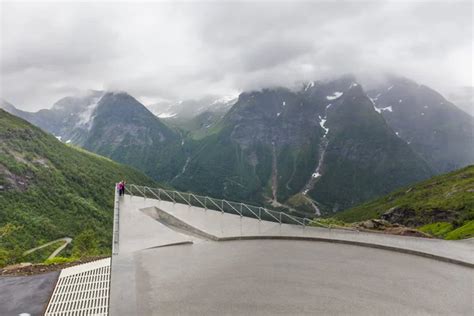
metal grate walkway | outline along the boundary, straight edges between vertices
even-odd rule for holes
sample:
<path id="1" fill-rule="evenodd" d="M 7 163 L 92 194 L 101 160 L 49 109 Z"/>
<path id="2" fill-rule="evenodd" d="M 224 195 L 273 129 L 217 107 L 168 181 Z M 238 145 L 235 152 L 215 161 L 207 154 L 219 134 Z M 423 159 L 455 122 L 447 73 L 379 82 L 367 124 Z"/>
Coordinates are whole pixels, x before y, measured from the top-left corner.
<path id="1" fill-rule="evenodd" d="M 111 258 L 107 258 L 64 269 L 62 270 L 48 306 L 44 316 L 75 315 L 108 315 L 110 271 Z"/>

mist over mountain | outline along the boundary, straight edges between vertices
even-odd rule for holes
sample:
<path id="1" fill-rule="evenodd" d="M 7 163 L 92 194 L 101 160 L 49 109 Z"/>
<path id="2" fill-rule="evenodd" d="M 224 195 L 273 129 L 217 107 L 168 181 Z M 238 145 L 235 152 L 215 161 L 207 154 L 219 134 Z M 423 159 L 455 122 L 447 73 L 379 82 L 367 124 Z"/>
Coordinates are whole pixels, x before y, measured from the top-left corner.
<path id="1" fill-rule="evenodd" d="M 183 121 L 191 119 L 205 112 L 211 112 L 224 113 L 232 107 L 236 102 L 238 98 L 238 95 L 230 95 L 221 97 L 211 96 L 199 99 L 171 101 L 164 101 L 149 105 L 147 105 L 147 108 L 158 117 L 162 119 L 169 119 Z"/>
<path id="2" fill-rule="evenodd" d="M 474 87 L 466 86 L 462 87 L 452 88 L 448 93 L 448 99 L 452 102 L 458 106 L 463 110 L 468 113 L 472 116 L 474 116 Z"/>
<path id="3" fill-rule="evenodd" d="M 162 100 L 176 101 L 201 98 L 207 95 L 225 96 L 240 91 L 248 91 L 279 86 L 289 87 L 295 82 L 306 82 L 316 79 L 335 79 L 346 72 L 360 74 L 359 82 L 368 90 L 369 81 L 386 73 L 396 73 L 424 83 L 448 96 L 448 87 L 472 86 L 472 5 L 470 1 L 344 1 L 344 3 L 324 1 L 254 1 L 186 1 L 182 2 L 146 1 L 140 5 L 129 2 L 120 3 L 102 2 L 91 5 L 85 2 L 65 3 L 28 3 L 9 1 L 2 4 L 2 52 L 0 59 L 2 78 L 2 97 L 24 110 L 33 111 L 46 107 L 65 95 L 72 95 L 82 90 L 126 91 L 147 105 Z"/>

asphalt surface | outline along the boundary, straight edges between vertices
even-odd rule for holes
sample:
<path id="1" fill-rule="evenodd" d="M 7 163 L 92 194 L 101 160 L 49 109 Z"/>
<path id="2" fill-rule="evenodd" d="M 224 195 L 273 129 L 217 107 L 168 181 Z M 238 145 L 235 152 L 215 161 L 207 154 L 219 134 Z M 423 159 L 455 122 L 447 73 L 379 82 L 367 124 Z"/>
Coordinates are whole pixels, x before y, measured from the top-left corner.
<path id="1" fill-rule="evenodd" d="M 115 301 L 115 311 L 126 310 L 140 315 L 350 315 L 473 315 L 473 269 L 417 256 L 357 246 L 307 241 L 261 240 L 245 241 L 208 242 L 144 250 L 135 254 L 134 284 L 121 288 L 121 297 L 127 297 L 130 293 L 137 300 L 131 307 L 126 300 Z"/>
<path id="2" fill-rule="evenodd" d="M 55 286 L 57 279 L 59 275 L 59 271 L 31 276 L 0 277 L 0 315 L 10 316 L 11 315 L 29 314 L 33 316 L 39 315 L 43 315 L 44 311 Z"/>

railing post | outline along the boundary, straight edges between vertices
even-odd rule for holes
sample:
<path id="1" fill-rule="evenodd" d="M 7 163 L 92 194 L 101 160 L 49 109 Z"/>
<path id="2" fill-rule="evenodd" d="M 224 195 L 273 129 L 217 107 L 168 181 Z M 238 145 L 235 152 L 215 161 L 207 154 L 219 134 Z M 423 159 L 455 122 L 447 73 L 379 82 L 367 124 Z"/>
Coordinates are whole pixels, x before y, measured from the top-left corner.
<path id="1" fill-rule="evenodd" d="M 176 201 L 175 203 L 176 198 L 175 195 L 175 191 L 173 191 L 172 200 L 173 198 L 173 202 L 175 205 Z"/>
<path id="2" fill-rule="evenodd" d="M 242 203 L 240 203 L 240 216 L 242 217 L 243 216 L 242 207 Z"/>
<path id="3" fill-rule="evenodd" d="M 259 221 L 261 221 L 261 207 L 258 208 L 259 214 L 258 212 L 259 216 Z"/>
<path id="4" fill-rule="evenodd" d="M 205 196 L 204 199 L 205 210 L 207 210 L 207 196 Z"/>
<path id="5" fill-rule="evenodd" d="M 281 226 L 282 222 L 282 218 L 281 220 L 282 216 L 282 214 L 283 213 L 279 212 L 279 222 Z"/>

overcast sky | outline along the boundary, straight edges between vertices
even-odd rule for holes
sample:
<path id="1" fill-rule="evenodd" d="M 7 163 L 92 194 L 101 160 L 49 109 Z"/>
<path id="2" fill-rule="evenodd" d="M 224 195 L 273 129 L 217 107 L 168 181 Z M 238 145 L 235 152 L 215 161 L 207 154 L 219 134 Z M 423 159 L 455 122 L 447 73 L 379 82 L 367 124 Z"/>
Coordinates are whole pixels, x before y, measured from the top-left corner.
<path id="1" fill-rule="evenodd" d="M 50 2 L 23 3 L 1 2 L 1 69 L 0 96 L 24 110 L 34 110 L 51 106 L 57 99 L 87 89 L 125 90 L 147 104 L 160 100 L 196 98 L 208 94 L 226 95 L 245 90 L 277 85 L 291 86 L 296 82 L 321 79 L 346 73 L 354 73 L 368 84 L 383 73 L 392 72 L 408 77 L 444 92 L 455 86 L 472 86 L 473 32 L 472 5 L 470 1 L 418 1 L 283 2 L 263 1 L 229 2 L 191 1 L 178 3 L 156 2 L 128 3 L 111 1 L 98 3 Z"/>

